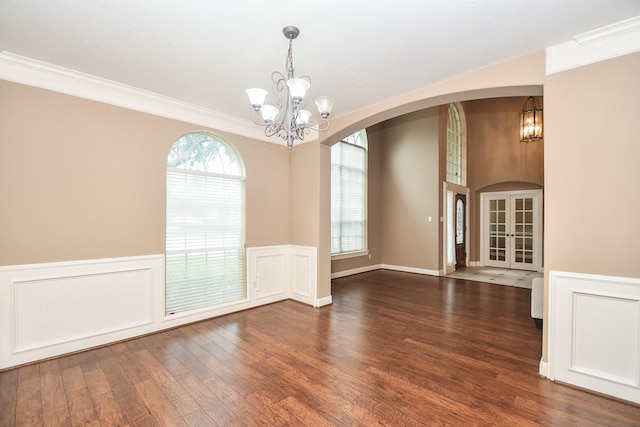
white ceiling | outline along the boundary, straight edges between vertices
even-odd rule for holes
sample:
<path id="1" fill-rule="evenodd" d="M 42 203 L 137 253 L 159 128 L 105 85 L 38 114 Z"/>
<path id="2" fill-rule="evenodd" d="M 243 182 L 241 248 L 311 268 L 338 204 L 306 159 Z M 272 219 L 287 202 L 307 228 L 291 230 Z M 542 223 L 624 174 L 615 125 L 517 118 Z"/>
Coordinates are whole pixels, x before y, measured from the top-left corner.
<path id="1" fill-rule="evenodd" d="M 341 116 L 455 76 L 568 41 L 575 35 L 626 19 L 640 14 L 640 0 L 459 0 L 455 1 L 415 0 L 217 0 L 0 0 L 0 51 L 12 53 L 150 91 L 245 119 L 251 112 L 244 90 L 256 86 L 270 89 L 271 71 L 283 71 L 288 42 L 281 31 L 284 26 L 295 24 L 302 32 L 294 42 L 294 64 L 297 75 L 309 75 L 312 79 L 311 99 L 320 95 L 332 95 L 336 100 L 333 116 Z"/>

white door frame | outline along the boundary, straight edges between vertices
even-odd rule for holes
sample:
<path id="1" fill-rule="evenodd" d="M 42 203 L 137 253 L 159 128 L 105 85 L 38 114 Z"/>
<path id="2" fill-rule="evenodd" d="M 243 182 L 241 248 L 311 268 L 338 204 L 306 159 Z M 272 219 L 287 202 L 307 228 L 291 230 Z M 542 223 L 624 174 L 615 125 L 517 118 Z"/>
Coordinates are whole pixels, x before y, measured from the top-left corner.
<path id="1" fill-rule="evenodd" d="M 454 198 L 456 193 L 466 195 L 465 211 L 465 225 L 466 255 L 466 265 L 470 267 L 469 253 L 470 255 L 470 245 L 469 241 L 470 235 L 470 188 L 451 183 L 445 181 L 443 184 L 443 214 L 441 220 L 443 232 L 442 271 L 446 275 L 455 271 L 455 267 L 449 266 L 447 261 L 448 255 L 448 225 L 449 215 L 452 215 L 447 206 L 447 195 L 448 191 L 454 192 Z M 455 206 L 453 211 L 455 214 Z"/>
<path id="2" fill-rule="evenodd" d="M 543 272 L 542 252 L 543 248 L 543 225 L 542 220 L 543 198 L 543 189 L 534 189 L 532 190 L 521 190 L 494 192 L 484 192 L 480 194 L 480 261 L 483 266 L 486 266 L 485 260 L 488 255 L 486 250 L 488 235 L 485 225 L 486 218 L 485 201 L 489 198 L 503 197 L 508 198 L 515 196 L 525 196 L 530 195 L 537 196 L 535 199 L 535 220 L 538 225 L 536 231 L 535 250 L 538 256 L 532 266 L 537 272 Z"/>

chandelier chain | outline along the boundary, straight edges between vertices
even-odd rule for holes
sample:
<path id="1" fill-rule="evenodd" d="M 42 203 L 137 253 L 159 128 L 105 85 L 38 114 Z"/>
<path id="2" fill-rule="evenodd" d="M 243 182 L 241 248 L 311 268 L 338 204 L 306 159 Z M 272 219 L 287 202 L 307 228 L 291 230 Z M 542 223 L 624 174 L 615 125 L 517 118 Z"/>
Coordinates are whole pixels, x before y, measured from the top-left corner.
<path id="1" fill-rule="evenodd" d="M 289 78 L 293 78 L 294 76 L 293 61 L 292 50 L 293 38 L 289 38 L 289 45 L 288 52 L 285 64 L 285 69 L 287 73 L 287 77 Z"/>

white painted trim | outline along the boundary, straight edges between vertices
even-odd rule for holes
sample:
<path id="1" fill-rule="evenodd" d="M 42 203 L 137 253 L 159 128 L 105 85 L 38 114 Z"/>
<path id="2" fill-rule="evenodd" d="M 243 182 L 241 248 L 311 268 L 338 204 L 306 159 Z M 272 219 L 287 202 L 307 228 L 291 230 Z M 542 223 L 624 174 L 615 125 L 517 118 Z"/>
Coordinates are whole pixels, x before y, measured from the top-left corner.
<path id="1" fill-rule="evenodd" d="M 164 284 L 164 255 L 148 256 L 8 266 L 0 267 L 0 369 L 18 365 L 152 332 L 158 329 L 162 321 L 155 306 L 164 297 L 158 294 L 158 286 Z M 73 297 L 78 293 L 84 296 L 83 304 Z M 82 321 L 78 317 L 91 312 L 92 317 Z"/>
<path id="2" fill-rule="evenodd" d="M 549 378 L 548 370 L 549 371 L 548 363 L 541 359 L 539 365 L 539 375 L 546 378 Z"/>
<path id="3" fill-rule="evenodd" d="M 381 264 L 376 264 L 374 265 L 366 266 L 348 270 L 341 271 L 339 272 L 335 272 L 331 274 L 331 279 L 335 279 L 349 276 L 366 272 L 378 270 L 383 268 Z"/>
<path id="4" fill-rule="evenodd" d="M 362 251 L 347 252 L 334 255 L 330 256 L 332 261 L 358 257 L 365 256 L 369 255 L 369 250 L 360 250 Z"/>
<path id="5" fill-rule="evenodd" d="M 485 208 L 486 200 L 491 197 L 504 197 L 510 199 L 515 196 L 526 195 L 534 195 L 537 208 L 535 212 L 536 216 L 535 220 L 536 226 L 534 227 L 537 232 L 536 247 L 536 262 L 528 271 L 545 272 L 542 266 L 544 231 L 543 229 L 544 189 L 530 189 L 528 190 L 518 190 L 491 192 L 480 192 L 480 257 L 479 266 L 486 266 L 491 263 L 488 257 L 486 246 L 488 239 L 488 230 L 485 226 L 485 221 L 487 221 L 487 212 Z M 503 265 L 496 264 L 491 266 L 501 268 L 519 268 L 509 264 L 512 254 L 513 249 L 509 249 L 509 260 L 505 261 Z M 509 218 L 508 223 L 512 223 L 511 218 Z"/>
<path id="6" fill-rule="evenodd" d="M 546 48 L 546 74 L 548 75 L 628 54 L 640 51 L 640 15 L 632 18 L 585 33 L 577 35 L 571 41 Z"/>
<path id="7" fill-rule="evenodd" d="M 319 308 L 327 305 L 331 305 L 332 303 L 332 297 L 331 295 L 329 296 L 318 299 L 316 299 L 314 303 L 314 307 Z"/>
<path id="8" fill-rule="evenodd" d="M 438 276 L 444 276 L 444 270 L 431 270 L 411 267 L 391 265 L 387 264 L 382 264 L 381 267 L 383 269 L 398 271 L 425 275 Z"/>
<path id="9" fill-rule="evenodd" d="M 317 280 L 318 276 L 317 261 L 317 247 L 311 247 L 291 245 L 289 248 L 289 281 L 288 298 L 310 305 L 316 306 L 317 300 Z"/>
<path id="10" fill-rule="evenodd" d="M 7 266 L 0 267 L 0 369 L 7 368 L 126 339 L 290 298 L 317 307 L 332 304 L 332 296 L 317 298 L 317 248 L 289 245 L 247 249 L 247 298 L 236 302 L 169 315 L 165 315 L 165 254 L 129 257 Z M 252 286 L 256 276 L 261 275 L 265 285 L 269 286 L 259 298 Z M 265 263 L 251 264 L 256 254 L 264 256 Z"/>
<path id="11" fill-rule="evenodd" d="M 640 404 L 640 278 L 633 278 L 595 275 L 571 272 L 549 271 L 549 299 L 548 378 L 560 381 L 593 391 Z"/>
<path id="12" fill-rule="evenodd" d="M 247 281 L 251 299 L 273 302 L 287 299 L 291 299 L 314 306 L 317 298 L 317 248 L 297 245 L 280 245 L 276 246 L 268 246 L 247 248 Z M 262 283 L 268 286 L 268 294 L 265 298 L 259 292 L 265 292 Z M 258 263 L 260 259 L 264 260 L 263 271 Z"/>
<path id="13" fill-rule="evenodd" d="M 470 189 L 467 187 L 443 181 L 443 201 L 442 199 L 443 212 L 440 221 L 442 225 L 443 233 L 442 250 L 443 264 L 442 269 L 445 273 L 445 275 L 451 273 L 455 270 L 454 266 L 447 265 L 448 259 L 448 215 L 455 215 L 455 207 L 453 213 L 448 212 L 447 204 L 448 190 L 454 193 L 454 199 L 456 194 L 464 194 L 466 198 L 465 207 L 465 230 L 466 252 L 465 264 L 468 266 L 472 266 L 469 259 L 471 250 L 469 246 L 470 238 L 470 208 L 469 204 L 470 198 Z"/>
<path id="14" fill-rule="evenodd" d="M 0 79 L 53 91 L 149 114 L 185 122 L 281 145 L 285 144 L 281 138 L 267 138 L 262 127 L 255 125 L 249 118 L 245 120 L 173 98 L 116 82 L 4 51 L 0 55 Z M 317 139 L 317 133 L 305 136 L 305 142 Z"/>

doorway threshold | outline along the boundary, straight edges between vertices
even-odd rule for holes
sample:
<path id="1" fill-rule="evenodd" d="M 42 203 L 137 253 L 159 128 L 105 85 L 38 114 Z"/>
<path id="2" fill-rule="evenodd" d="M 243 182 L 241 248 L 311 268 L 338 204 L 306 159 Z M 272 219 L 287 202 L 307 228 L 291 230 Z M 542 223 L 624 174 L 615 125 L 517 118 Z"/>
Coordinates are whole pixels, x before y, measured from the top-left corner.
<path id="1" fill-rule="evenodd" d="M 533 279 L 537 277 L 543 277 L 543 273 L 521 270 L 515 270 L 491 267 L 469 267 L 460 269 L 446 275 L 447 278 L 453 278 L 481 282 L 531 289 Z"/>

